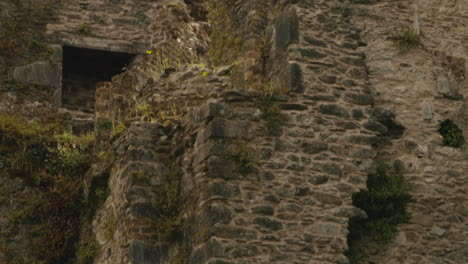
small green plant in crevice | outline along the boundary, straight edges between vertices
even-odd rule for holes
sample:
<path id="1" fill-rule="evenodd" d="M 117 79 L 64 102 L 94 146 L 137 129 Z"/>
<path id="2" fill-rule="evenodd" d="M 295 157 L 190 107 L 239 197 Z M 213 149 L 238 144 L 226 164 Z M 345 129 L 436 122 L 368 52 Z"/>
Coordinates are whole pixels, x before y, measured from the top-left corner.
<path id="1" fill-rule="evenodd" d="M 77 29 L 77 32 L 84 35 L 92 35 L 92 31 L 90 26 L 88 24 L 84 23 L 82 24 L 80 24 Z"/>
<path id="2" fill-rule="evenodd" d="M 410 215 L 406 211 L 407 204 L 411 201 L 410 186 L 406 180 L 401 169 L 394 169 L 387 165 L 382 164 L 377 167 L 377 172 L 368 176 L 367 183 L 367 190 L 362 190 L 352 195 L 353 205 L 361 209 L 366 212 L 368 219 L 351 220 L 349 228 L 350 231 L 349 236 L 350 244 L 365 237 L 380 241 L 392 239 L 398 230 L 398 225 L 409 221 Z"/>
<path id="3" fill-rule="evenodd" d="M 105 227 L 104 233 L 104 237 L 106 240 L 107 241 L 111 241 L 113 238 L 114 234 L 117 229 L 118 221 L 116 214 L 112 211 L 108 216 Z"/>
<path id="4" fill-rule="evenodd" d="M 277 94 L 282 93 L 282 90 L 279 89 L 270 82 L 263 85 L 262 94 L 257 103 L 259 108 L 262 113 L 262 119 L 265 120 L 265 126 L 267 131 L 270 135 L 274 133 L 279 127 L 287 121 L 286 116 L 281 113 L 281 109 L 279 105 L 274 101 L 274 96 Z"/>
<path id="5" fill-rule="evenodd" d="M 440 127 L 439 132 L 443 138 L 443 145 L 456 148 L 460 148 L 464 145 L 465 141 L 463 134 L 463 132 L 453 121 L 449 120 L 446 120 L 440 124 Z"/>
<path id="6" fill-rule="evenodd" d="M 236 167 L 236 170 L 241 173 L 247 173 L 253 171 L 258 161 L 258 155 L 256 151 L 252 148 L 247 146 L 246 142 L 242 139 L 236 138 L 230 142 L 230 144 L 226 152 L 223 156 L 225 159 L 233 161 Z"/>
<path id="7" fill-rule="evenodd" d="M 115 137 L 119 135 L 127 128 L 124 122 L 120 121 L 118 121 L 114 123 L 112 127 L 111 138 Z"/>
<path id="8" fill-rule="evenodd" d="M 406 27 L 401 30 L 401 32 L 390 38 L 394 47 L 396 48 L 402 53 L 406 52 L 421 45 L 421 38 L 420 34 L 413 29 L 409 28 L 411 27 Z"/>

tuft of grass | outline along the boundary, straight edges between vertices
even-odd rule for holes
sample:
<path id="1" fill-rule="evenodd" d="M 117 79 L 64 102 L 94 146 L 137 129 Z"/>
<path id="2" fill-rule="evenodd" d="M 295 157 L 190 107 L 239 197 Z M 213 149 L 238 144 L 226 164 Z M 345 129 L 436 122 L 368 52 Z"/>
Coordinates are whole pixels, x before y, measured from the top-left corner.
<path id="1" fill-rule="evenodd" d="M 455 148 L 460 148 L 464 145 L 465 141 L 463 134 L 463 132 L 454 122 L 450 120 L 446 120 L 440 124 L 440 126 L 439 133 L 442 135 L 443 139 L 443 145 Z"/>
<path id="2" fill-rule="evenodd" d="M 104 236 L 106 240 L 107 241 L 111 241 L 113 238 L 114 234 L 117 229 L 117 225 L 118 223 L 116 214 L 113 212 L 108 216 L 104 232 Z"/>
<path id="3" fill-rule="evenodd" d="M 283 92 L 283 91 L 279 89 L 270 82 L 269 82 L 262 86 L 262 94 L 260 98 L 257 103 L 259 108 L 262 113 L 262 118 L 266 121 L 265 126 L 267 131 L 270 135 L 274 133 L 279 127 L 287 121 L 286 116 L 281 113 L 281 109 L 278 104 L 274 100 L 274 96 Z"/>
<path id="4" fill-rule="evenodd" d="M 80 25 L 79 25 L 77 29 L 77 32 L 84 35 L 92 35 L 92 31 L 90 26 L 88 24 L 84 23 Z"/>
<path id="5" fill-rule="evenodd" d="M 258 160 L 258 154 L 254 149 L 247 146 L 246 142 L 241 139 L 237 138 L 232 141 L 227 151 L 224 155 L 224 159 L 233 160 L 236 166 L 236 170 L 242 173 L 247 173 L 253 170 Z"/>
<path id="6" fill-rule="evenodd" d="M 399 50 L 402 53 L 406 52 L 421 45 L 421 38 L 419 34 L 414 30 L 409 27 L 407 27 L 402 29 L 402 31 L 395 36 L 391 37 L 392 42 L 393 46 Z"/>

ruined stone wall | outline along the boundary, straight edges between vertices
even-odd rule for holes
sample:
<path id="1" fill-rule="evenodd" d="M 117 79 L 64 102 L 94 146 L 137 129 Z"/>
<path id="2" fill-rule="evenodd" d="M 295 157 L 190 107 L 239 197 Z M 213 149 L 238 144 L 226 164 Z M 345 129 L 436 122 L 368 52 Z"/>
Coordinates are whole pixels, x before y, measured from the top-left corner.
<path id="1" fill-rule="evenodd" d="M 468 36 L 467 23 L 468 1 L 380 1 L 370 5 L 352 5 L 353 23 L 361 29 L 367 46 L 359 49 L 367 56 L 366 62 L 369 68 L 370 81 L 376 105 L 390 109 L 396 114 L 396 119 L 406 128 L 404 136 L 382 150 L 382 156 L 388 159 L 399 159 L 404 165 L 407 178 L 413 186 L 411 193 L 414 199 L 409 208 L 412 217 L 410 223 L 401 225 L 397 238 L 388 245 L 378 244 L 374 246 L 367 244 L 361 247 L 361 263 L 467 263 L 467 205 L 468 198 L 466 190 L 468 168 L 466 147 L 459 149 L 442 145 L 442 136 L 438 132 L 441 123 L 447 119 L 454 120 L 464 131 L 466 140 L 466 113 L 463 109 L 468 93 L 468 50 L 466 45 Z M 402 54 L 392 46 L 391 37 L 402 31 L 404 26 L 417 29 L 422 33 L 421 46 Z"/>
<path id="2" fill-rule="evenodd" d="M 233 75 L 236 65 L 227 65 L 213 69 L 201 63 L 206 61 L 208 24 L 192 19 L 182 1 L 120 1 L 121 5 L 108 1 L 63 1 L 64 8 L 57 21 L 46 26 L 48 35 L 64 44 L 140 53 L 150 50 L 149 54 L 138 57 L 128 71 L 113 78 L 111 82 L 100 83 L 96 93 L 96 132 L 100 150 L 112 150 L 115 154 L 109 181 L 110 195 L 93 219 L 93 231 L 101 247 L 93 263 L 350 263 L 348 238 L 350 218 L 366 218 L 364 211 L 352 206 L 352 194 L 366 187 L 367 175 L 375 171 L 376 158 L 403 165 L 406 179 L 411 183 L 413 200 L 409 207 L 412 217 L 409 223 L 401 225 L 395 240 L 385 243 L 362 244 L 351 250 L 359 263 L 466 263 L 466 186 L 467 150 L 443 146 L 438 130 L 442 121 L 452 119 L 468 134 L 467 95 L 466 1 L 357 1 L 316 0 L 259 2 L 260 1 L 235 1 L 235 15 L 243 37 L 243 52 L 240 56 L 242 80 L 254 84 L 239 86 Z M 399 24 L 409 25 L 422 33 L 422 45 L 403 54 L 393 47 L 391 38 L 401 30 Z M 176 215 L 163 223 L 171 225 L 169 233 L 159 231 L 161 203 L 172 192 L 166 191 L 170 177 L 175 177 L 177 184 Z M 391 128 L 378 117 L 379 113 L 386 113 L 391 124 L 402 124 L 404 133 L 390 138 Z M 269 106 L 278 110 L 271 125 L 265 112 Z M 76 31 L 84 24 L 88 25 L 91 35 Z M 123 133 L 115 132 L 118 126 L 127 126 Z M 89 190 L 92 179 L 86 179 L 85 185 Z"/>
<path id="3" fill-rule="evenodd" d="M 158 3 L 154 1 L 112 1 L 108 0 L 90 1 L 60 1 L 56 7 L 58 14 L 56 20 L 46 26 L 46 33 L 50 41 L 59 44 L 90 48 L 133 53 L 144 53 L 150 44 L 149 34 L 151 25 L 155 22 L 153 14 L 155 8 Z"/>
<path id="4" fill-rule="evenodd" d="M 371 160 L 375 153 L 371 145 L 377 145 L 380 139 L 372 128 L 368 113 L 373 102 L 368 85 L 363 55 L 354 51 L 360 44 L 358 30 L 350 24 L 345 7 L 330 6 L 325 2 L 292 5 L 280 13 L 276 23 L 272 23 L 272 56 L 287 56 L 284 68 L 289 69 L 289 63 L 294 63 L 294 70 L 286 71 L 293 91 L 272 98 L 288 121 L 269 132 L 259 109 L 263 92 L 237 90 L 229 84 L 217 85 L 217 79 L 224 74 L 222 70 L 215 72 L 180 68 L 158 75 L 141 87 L 142 92 L 156 107 L 173 98 L 200 94 L 217 99 L 198 109 L 192 107 L 181 123 L 186 135 L 191 135 L 192 140 L 186 142 L 183 158 L 181 185 L 183 231 L 188 248 L 187 257 L 189 263 L 245 262 L 256 263 L 347 263 L 347 226 L 349 218 L 365 214 L 351 205 L 351 194 L 364 187 L 367 172 L 371 169 Z M 147 256 L 167 264 L 169 253 L 158 254 L 159 247 Z M 138 242 L 151 244 L 151 239 L 146 237 L 134 237 Z M 117 181 L 111 180 L 111 187 L 117 189 Z M 122 239 L 116 238 L 112 245 L 122 243 Z M 159 97 L 163 101 L 153 101 Z M 200 85 L 194 79 L 200 79 Z"/>

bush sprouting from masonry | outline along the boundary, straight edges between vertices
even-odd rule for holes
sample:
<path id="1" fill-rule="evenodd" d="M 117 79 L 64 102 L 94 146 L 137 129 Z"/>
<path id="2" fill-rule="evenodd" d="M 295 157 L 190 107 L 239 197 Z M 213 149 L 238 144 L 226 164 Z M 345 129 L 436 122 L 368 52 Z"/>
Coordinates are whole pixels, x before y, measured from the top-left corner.
<path id="1" fill-rule="evenodd" d="M 451 147 L 458 148 L 462 147 L 464 143 L 463 131 L 455 124 L 450 120 L 446 120 L 440 124 L 440 126 L 439 133 L 442 135 L 443 139 L 443 145 Z"/>
<path id="2" fill-rule="evenodd" d="M 407 204 L 411 201 L 411 197 L 409 193 L 409 186 L 404 177 L 402 169 L 398 168 L 392 169 L 387 165 L 381 164 L 378 168 L 376 173 L 368 176 L 367 183 L 367 190 L 361 190 L 360 192 L 354 193 L 352 197 L 353 205 L 365 211 L 368 215 L 368 219 L 351 220 L 349 229 L 350 231 L 349 237 L 351 242 L 366 237 L 378 240 L 387 240 L 393 238 L 398 229 L 398 225 L 409 221 L 410 216 L 406 211 Z"/>

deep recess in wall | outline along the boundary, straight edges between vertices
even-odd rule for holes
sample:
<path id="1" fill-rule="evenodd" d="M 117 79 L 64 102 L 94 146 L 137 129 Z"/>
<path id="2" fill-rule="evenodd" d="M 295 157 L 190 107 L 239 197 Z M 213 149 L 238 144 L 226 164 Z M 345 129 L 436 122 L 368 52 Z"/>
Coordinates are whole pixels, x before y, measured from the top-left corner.
<path id="1" fill-rule="evenodd" d="M 124 68 L 131 62 L 135 55 L 133 54 L 114 52 L 63 46 L 63 65 L 62 102 L 64 107 L 88 112 L 94 112 L 95 94 L 95 87 L 98 82 L 110 81 L 112 77 L 124 71 Z"/>

